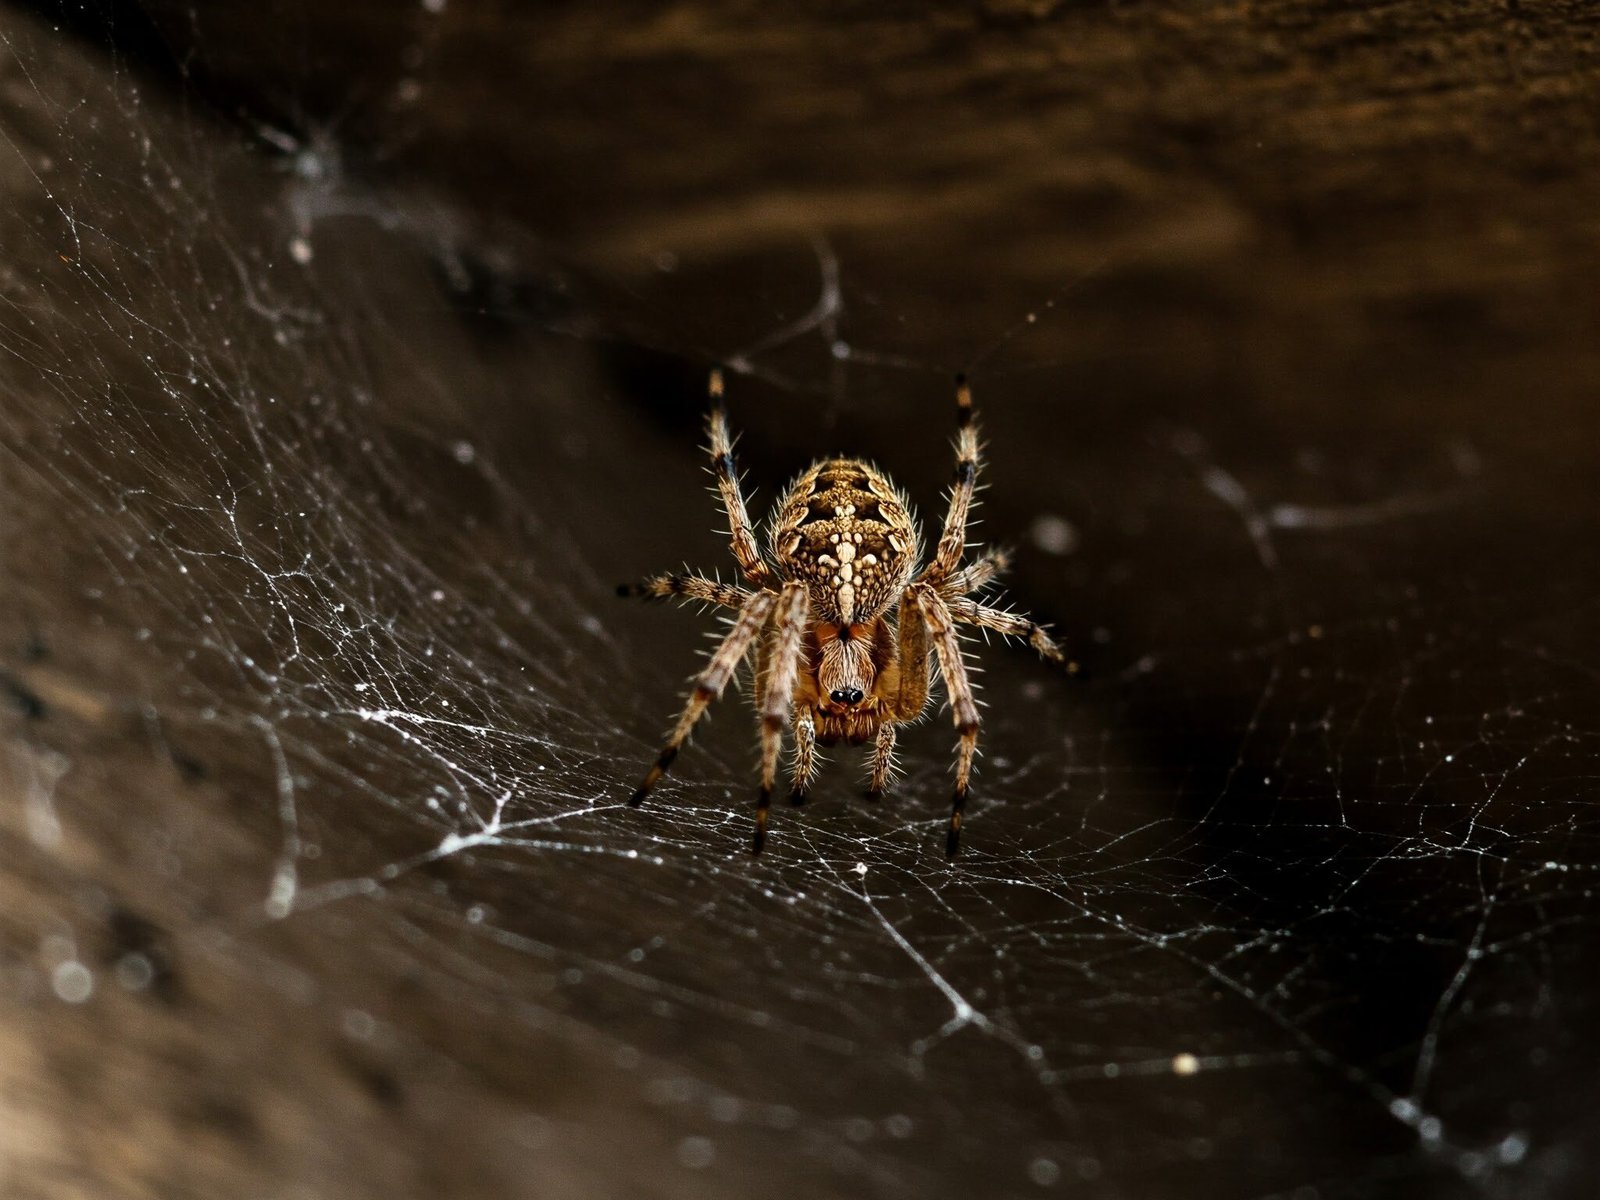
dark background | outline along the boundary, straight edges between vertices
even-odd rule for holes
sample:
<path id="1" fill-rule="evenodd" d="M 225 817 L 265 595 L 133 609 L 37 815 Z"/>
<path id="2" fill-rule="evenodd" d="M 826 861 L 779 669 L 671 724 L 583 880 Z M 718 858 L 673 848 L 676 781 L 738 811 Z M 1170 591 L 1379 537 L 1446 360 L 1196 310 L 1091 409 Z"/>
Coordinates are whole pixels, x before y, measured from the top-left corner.
<path id="1" fill-rule="evenodd" d="M 625 1196 L 1571 1197 L 1596 1189 L 1597 644 L 1595 462 L 1600 443 L 1600 15 L 1590 3 L 982 3 L 963 6 L 445 4 L 12 6 L 0 18 L 0 681 L 8 698 L 0 750 L 0 1157 L 8 1196 Z M 646 811 L 622 805 L 675 709 L 709 615 L 621 605 L 613 584 L 682 563 L 730 571 L 698 451 L 705 368 L 731 362 L 730 402 L 758 512 L 813 455 L 875 457 L 935 516 L 949 468 L 950 374 L 974 378 L 991 458 L 979 535 L 1019 547 L 1010 598 L 1054 626 L 1085 670 L 1067 681 L 1015 648 L 980 647 L 988 725 L 963 860 L 941 856 L 951 739 L 944 714 L 903 739 L 906 780 L 881 807 L 859 804 L 858 765 L 836 752 L 807 810 L 778 812 L 768 854 L 746 857 L 755 734 L 732 695 Z"/>

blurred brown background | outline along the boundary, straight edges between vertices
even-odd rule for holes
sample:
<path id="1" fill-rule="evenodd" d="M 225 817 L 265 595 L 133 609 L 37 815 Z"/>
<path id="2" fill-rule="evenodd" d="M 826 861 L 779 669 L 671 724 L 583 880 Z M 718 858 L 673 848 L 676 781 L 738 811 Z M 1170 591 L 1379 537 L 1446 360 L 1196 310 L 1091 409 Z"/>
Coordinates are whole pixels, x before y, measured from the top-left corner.
<path id="1" fill-rule="evenodd" d="M 437 4 L 13 7 L 4 14 L 0 421 L 4 889 L 0 1148 L 9 1196 L 1082 1196 L 1124 1197 L 1587 1196 L 1595 1189 L 1594 1052 L 1595 478 L 1600 380 L 1600 17 L 1591 3 L 993 3 L 959 6 Z M 709 617 L 616 606 L 610 585 L 682 562 L 729 568 L 701 485 L 699 388 L 710 362 L 733 362 L 732 405 L 760 511 L 784 476 L 824 451 L 876 457 L 934 514 L 947 472 L 950 373 L 972 373 L 992 459 L 979 535 L 1020 546 L 1011 596 L 1069 640 L 1086 673 L 1062 682 L 1016 650 L 986 649 L 987 750 L 967 860 L 953 869 L 936 853 L 950 747 L 943 715 L 909 737 L 901 796 L 865 811 L 844 754 L 757 865 L 742 857 L 753 739 L 733 696 L 651 811 L 618 808 L 673 710 Z M 498 813 L 513 829 L 460 846 Z"/>

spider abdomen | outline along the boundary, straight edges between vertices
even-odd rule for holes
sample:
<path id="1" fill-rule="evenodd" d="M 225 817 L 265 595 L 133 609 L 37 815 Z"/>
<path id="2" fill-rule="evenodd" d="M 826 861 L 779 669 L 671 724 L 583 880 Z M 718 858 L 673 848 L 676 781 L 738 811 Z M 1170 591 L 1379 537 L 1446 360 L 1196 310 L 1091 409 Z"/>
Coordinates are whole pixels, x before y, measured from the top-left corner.
<path id="1" fill-rule="evenodd" d="M 848 625 L 878 616 L 898 600 L 915 568 L 919 552 L 917 533 L 906 499 L 882 472 L 862 460 L 841 458 L 816 462 L 797 479 L 775 508 L 771 524 L 771 549 L 782 577 L 807 584 L 816 615 Z"/>

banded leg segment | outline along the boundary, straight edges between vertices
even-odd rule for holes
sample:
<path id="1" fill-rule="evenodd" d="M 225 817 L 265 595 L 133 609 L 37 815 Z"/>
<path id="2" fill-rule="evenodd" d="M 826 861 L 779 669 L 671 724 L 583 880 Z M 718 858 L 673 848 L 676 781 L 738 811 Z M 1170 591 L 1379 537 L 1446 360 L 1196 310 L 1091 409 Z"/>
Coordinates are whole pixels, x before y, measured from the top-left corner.
<path id="1" fill-rule="evenodd" d="M 1009 568 L 1011 560 L 1010 551 L 1000 548 L 993 548 L 944 581 L 939 587 L 940 593 L 948 599 L 964 596 L 979 590 Z"/>
<path id="2" fill-rule="evenodd" d="M 945 683 L 954 722 L 958 735 L 956 778 L 947 842 L 947 854 L 953 857 L 958 853 L 961 829 L 980 723 L 979 712 L 952 616 L 946 602 L 930 587 L 914 587 L 914 602 L 926 623 Z"/>
<path id="3" fill-rule="evenodd" d="M 795 716 L 793 727 L 795 739 L 795 753 L 792 765 L 792 776 L 791 803 L 797 806 L 805 803 L 811 781 L 816 771 L 815 732 L 814 719 L 809 711 L 798 711 Z"/>
<path id="4" fill-rule="evenodd" d="M 723 377 L 720 369 L 713 369 L 709 378 L 710 413 L 708 420 L 709 449 L 718 490 L 729 520 L 732 551 L 746 580 L 757 587 L 770 586 L 774 581 L 771 571 L 761 558 L 754 530 L 740 487 L 723 396 Z"/>
<path id="5" fill-rule="evenodd" d="M 662 751 L 629 802 L 633 806 L 641 805 L 672 763 L 711 701 L 718 697 L 731 679 L 764 626 L 778 598 L 777 592 L 763 591 L 752 594 L 735 619 L 732 627 L 696 680 L 691 695 Z"/>
<path id="6" fill-rule="evenodd" d="M 929 685 L 929 635 L 927 623 L 914 603 L 903 600 L 897 613 L 897 639 L 898 689 L 893 698 L 896 721 L 910 721 L 917 717 L 926 705 Z"/>
<path id="7" fill-rule="evenodd" d="M 1008 636 L 1026 639 L 1030 646 L 1046 661 L 1070 673 L 1078 671 L 1077 664 L 1068 659 L 1063 649 L 1052 639 L 1044 628 L 1027 616 L 996 609 L 969 598 L 947 600 L 951 614 L 956 621 L 970 624 Z"/>
<path id="8" fill-rule="evenodd" d="M 895 725 L 886 722 L 880 726 L 874 745 L 871 768 L 871 774 L 867 798 L 874 802 L 880 800 L 887 790 L 894 771 L 894 749 L 896 741 Z"/>
<path id="9" fill-rule="evenodd" d="M 761 700 L 761 782 L 757 804 L 756 824 L 752 842 L 752 853 L 760 853 L 764 845 L 772 792 L 774 788 L 783 730 L 792 710 L 793 696 L 798 678 L 809 600 L 805 584 L 785 583 L 776 601 L 776 620 L 767 652 Z"/>
<path id="10" fill-rule="evenodd" d="M 932 560 L 920 579 L 931 584 L 941 584 L 958 569 L 966 544 L 966 527 L 973 499 L 980 462 L 979 446 L 971 390 L 964 376 L 957 376 L 957 465 L 942 533 Z"/>
<path id="11" fill-rule="evenodd" d="M 698 575 L 669 573 L 653 576 L 640 583 L 618 585 L 619 596 L 652 599 L 675 597 L 730 608 L 740 608 L 747 602 L 753 593 L 741 587 Z"/>

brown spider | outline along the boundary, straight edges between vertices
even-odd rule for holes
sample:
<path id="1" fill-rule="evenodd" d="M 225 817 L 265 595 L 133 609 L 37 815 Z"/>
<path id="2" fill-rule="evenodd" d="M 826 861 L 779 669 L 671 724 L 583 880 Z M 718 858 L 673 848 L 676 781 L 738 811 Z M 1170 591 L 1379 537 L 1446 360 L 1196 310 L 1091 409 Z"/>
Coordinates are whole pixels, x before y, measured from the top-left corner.
<path id="1" fill-rule="evenodd" d="M 919 574 L 920 540 L 906 498 L 880 470 L 858 459 L 834 458 L 815 463 L 799 476 L 776 505 L 770 523 L 771 564 L 762 559 L 741 492 L 728 429 L 720 370 L 710 375 L 709 451 L 717 485 L 730 522 L 732 550 L 749 589 L 696 575 L 663 574 L 619 589 L 621 595 L 676 596 L 737 610 L 731 629 L 712 654 L 665 746 L 629 803 L 639 806 L 667 770 L 701 716 L 756 647 L 755 695 L 761 723 L 761 778 L 752 851 L 762 850 L 784 724 L 792 717 L 795 739 L 792 802 L 802 804 L 815 768 L 815 746 L 874 741 L 869 799 L 881 798 L 892 771 L 896 726 L 917 719 L 927 706 L 930 680 L 929 643 L 945 681 L 959 741 L 947 853 L 956 855 L 979 727 L 979 714 L 956 626 L 963 623 L 1026 639 L 1046 660 L 1072 670 L 1061 650 L 1037 623 L 971 598 L 1007 566 L 1007 555 L 993 549 L 962 567 L 967 525 L 979 467 L 979 446 L 969 386 L 957 376 L 957 465 L 942 533 L 930 563 Z"/>

